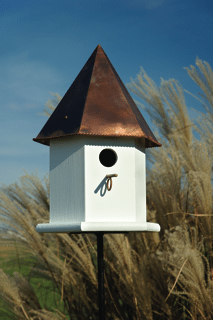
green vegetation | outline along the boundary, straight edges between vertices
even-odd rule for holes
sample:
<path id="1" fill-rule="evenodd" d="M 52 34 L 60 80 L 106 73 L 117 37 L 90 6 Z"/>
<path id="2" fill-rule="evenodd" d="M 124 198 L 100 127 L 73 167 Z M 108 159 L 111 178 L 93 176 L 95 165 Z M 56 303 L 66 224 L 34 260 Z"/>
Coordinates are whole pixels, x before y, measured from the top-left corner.
<path id="1" fill-rule="evenodd" d="M 39 303 L 43 309 L 44 308 L 54 311 L 55 306 L 61 310 L 62 310 L 63 302 L 64 301 L 60 302 L 60 294 L 58 294 L 52 281 L 40 278 L 32 277 L 31 267 L 36 267 L 37 263 L 35 257 L 33 256 L 26 258 L 19 259 L 18 255 L 12 258 L 7 262 L 5 262 L 5 258 L 0 256 L 0 261 L 1 267 L 4 271 L 7 274 L 11 277 L 13 277 L 13 274 L 20 273 L 23 277 L 27 279 L 32 287 L 35 293 L 38 298 Z M 10 312 L 7 312 L 9 316 L 5 316 L 4 319 L 14 319 L 14 315 Z M 0 301 L 0 316 L 4 310 L 4 305 L 3 301 Z M 5 244 L 4 250 L 6 248 L 5 252 L 10 252 L 10 247 L 7 248 Z M 63 319 L 69 319 L 68 315 Z M 3 257 L 6 254 L 2 254 Z M 3 250 L 0 251 L 3 252 Z"/>
<path id="2" fill-rule="evenodd" d="M 159 137 L 158 132 L 153 132 L 163 147 L 146 150 L 148 160 L 154 164 L 151 169 L 147 168 L 147 221 L 160 223 L 161 233 L 147 232 L 131 232 L 127 234 L 108 234 L 104 236 L 105 280 L 105 293 L 106 319 L 123 320 L 146 320 L 201 319 L 209 320 L 213 318 L 213 273 L 212 262 L 213 256 L 212 239 L 213 235 L 212 220 L 212 172 L 213 146 L 212 142 L 213 72 L 209 64 L 196 59 L 196 67 L 185 68 L 189 75 L 202 91 L 199 98 L 207 112 L 200 122 L 203 132 L 189 118 L 185 102 L 184 91 L 176 80 L 162 81 L 159 88 L 147 75 L 143 70 L 128 88 L 135 93 L 148 105 L 147 110 L 151 115 L 163 138 Z M 36 175 L 25 174 L 21 179 L 21 187 L 16 183 L 0 188 L 0 220 L 15 229 L 9 240 L 0 239 L 0 312 L 4 319 L 54 320 L 59 319 L 98 319 L 97 249 L 95 234 L 38 234 L 35 229 L 37 223 L 45 223 L 49 221 L 49 180 L 45 178 L 45 187 Z M 202 134 L 199 142 L 193 135 L 192 128 Z M 50 101 L 46 106 L 53 110 Z M 57 94 L 57 104 L 61 99 Z"/>

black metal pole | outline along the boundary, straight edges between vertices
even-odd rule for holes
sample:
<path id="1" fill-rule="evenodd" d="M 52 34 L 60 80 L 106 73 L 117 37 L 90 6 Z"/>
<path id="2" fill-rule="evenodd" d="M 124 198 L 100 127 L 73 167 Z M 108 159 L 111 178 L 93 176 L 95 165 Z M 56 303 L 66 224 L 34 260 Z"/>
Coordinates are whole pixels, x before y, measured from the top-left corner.
<path id="1" fill-rule="evenodd" d="M 99 313 L 99 320 L 105 320 L 105 301 L 104 282 L 104 265 L 103 246 L 103 238 L 104 234 L 109 234 L 107 233 L 116 234 L 127 234 L 130 232 L 128 231 L 104 231 L 106 232 L 101 231 L 95 232 L 92 231 L 87 233 L 94 233 L 97 237 L 97 250 L 98 270 L 98 293 Z M 83 234 L 86 232 L 76 232 L 79 234 Z M 69 233 L 70 236 L 73 233 Z"/>
<path id="2" fill-rule="evenodd" d="M 104 266 L 103 247 L 103 238 L 104 232 L 98 232 L 96 233 L 97 239 L 97 251 L 98 269 L 98 292 L 99 310 L 99 320 L 105 320 L 105 304 L 104 285 Z"/>

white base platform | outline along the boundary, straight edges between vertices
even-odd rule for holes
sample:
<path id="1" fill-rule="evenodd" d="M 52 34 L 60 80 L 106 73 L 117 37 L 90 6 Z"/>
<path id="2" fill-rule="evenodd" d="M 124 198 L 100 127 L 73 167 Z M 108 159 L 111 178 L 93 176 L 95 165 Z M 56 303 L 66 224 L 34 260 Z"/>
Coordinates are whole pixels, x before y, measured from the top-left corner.
<path id="1" fill-rule="evenodd" d="M 72 233 L 79 232 L 96 232 L 100 231 L 113 232 L 119 231 L 120 232 L 124 231 L 135 232 L 145 231 L 158 232 L 160 231 L 160 225 L 156 223 L 152 223 L 146 222 L 147 223 L 133 222 L 83 222 L 79 223 L 54 223 L 38 224 L 36 227 L 36 231 L 39 233 L 63 233 L 74 232 Z"/>

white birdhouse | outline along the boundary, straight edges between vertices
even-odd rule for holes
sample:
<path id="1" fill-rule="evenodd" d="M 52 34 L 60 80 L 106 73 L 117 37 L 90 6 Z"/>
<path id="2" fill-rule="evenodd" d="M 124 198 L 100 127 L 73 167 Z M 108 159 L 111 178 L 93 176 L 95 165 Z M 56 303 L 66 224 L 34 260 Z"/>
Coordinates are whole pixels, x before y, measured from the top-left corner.
<path id="1" fill-rule="evenodd" d="M 161 145 L 156 139 L 115 70 L 102 48 L 98 45 L 73 83 L 50 117 L 37 137 L 34 141 L 50 146 L 50 223 L 36 225 L 37 232 L 55 232 L 138 231 L 160 231 L 160 224 L 147 222 L 146 205 L 146 156 L 145 149 L 151 147 L 160 147 Z"/>

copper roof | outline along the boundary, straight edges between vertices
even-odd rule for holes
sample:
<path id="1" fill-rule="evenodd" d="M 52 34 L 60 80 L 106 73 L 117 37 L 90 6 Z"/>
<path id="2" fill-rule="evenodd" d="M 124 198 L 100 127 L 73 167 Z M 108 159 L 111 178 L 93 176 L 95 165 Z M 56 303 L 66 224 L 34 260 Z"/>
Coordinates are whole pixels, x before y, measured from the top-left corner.
<path id="1" fill-rule="evenodd" d="M 128 137 L 145 138 L 145 148 L 162 146 L 156 139 L 127 90 L 114 68 L 101 46 L 98 45 L 68 90 L 36 138 L 32 140 L 46 145 L 50 145 L 50 139 L 67 136 L 76 135 L 87 135 L 111 137 Z"/>

